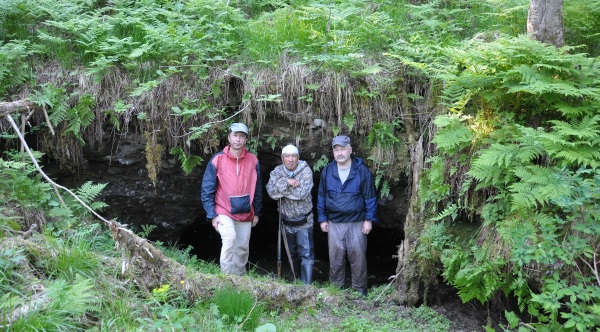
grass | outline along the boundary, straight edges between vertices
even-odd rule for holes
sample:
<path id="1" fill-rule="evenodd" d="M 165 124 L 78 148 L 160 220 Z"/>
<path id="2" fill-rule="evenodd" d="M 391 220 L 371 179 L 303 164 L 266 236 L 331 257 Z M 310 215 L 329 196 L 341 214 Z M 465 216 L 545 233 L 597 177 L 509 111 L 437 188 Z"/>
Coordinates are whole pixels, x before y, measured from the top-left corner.
<path id="1" fill-rule="evenodd" d="M 253 296 L 250 292 L 240 291 L 227 287 L 216 291 L 212 300 L 215 313 L 217 313 L 221 320 L 229 325 L 235 324 L 241 328 L 253 330 L 258 326 L 259 319 L 262 315 L 264 310 L 264 305 L 256 302 Z"/>

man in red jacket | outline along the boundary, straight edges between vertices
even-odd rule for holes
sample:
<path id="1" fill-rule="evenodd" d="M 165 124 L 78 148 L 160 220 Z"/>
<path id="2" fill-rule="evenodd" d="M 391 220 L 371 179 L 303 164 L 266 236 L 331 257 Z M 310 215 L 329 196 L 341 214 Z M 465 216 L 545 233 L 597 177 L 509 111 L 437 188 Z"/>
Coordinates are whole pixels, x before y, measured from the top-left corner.
<path id="1" fill-rule="evenodd" d="M 245 148 L 248 132 L 247 126 L 241 123 L 234 123 L 229 127 L 228 134 L 229 145 L 219 152 L 212 156 L 206 168 L 202 182 L 201 195 L 202 203 L 207 215 L 207 219 L 212 221 L 213 226 L 221 236 L 222 244 L 220 259 L 221 271 L 226 274 L 242 275 L 246 273 L 246 265 L 248 261 L 251 228 L 257 224 L 262 206 L 262 189 L 260 173 L 260 168 L 257 157 Z"/>

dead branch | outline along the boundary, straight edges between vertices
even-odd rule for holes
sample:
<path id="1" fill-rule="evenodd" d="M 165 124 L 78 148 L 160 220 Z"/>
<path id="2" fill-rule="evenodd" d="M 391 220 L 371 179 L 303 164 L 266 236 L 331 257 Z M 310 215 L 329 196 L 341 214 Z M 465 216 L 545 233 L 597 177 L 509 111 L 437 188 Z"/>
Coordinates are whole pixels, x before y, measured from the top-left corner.
<path id="1" fill-rule="evenodd" d="M 29 101 L 25 100 L 20 101 L 6 102 L 0 102 L 0 117 L 3 117 L 12 113 L 21 113 L 28 112 L 34 110 L 41 109 L 41 107 Z"/>

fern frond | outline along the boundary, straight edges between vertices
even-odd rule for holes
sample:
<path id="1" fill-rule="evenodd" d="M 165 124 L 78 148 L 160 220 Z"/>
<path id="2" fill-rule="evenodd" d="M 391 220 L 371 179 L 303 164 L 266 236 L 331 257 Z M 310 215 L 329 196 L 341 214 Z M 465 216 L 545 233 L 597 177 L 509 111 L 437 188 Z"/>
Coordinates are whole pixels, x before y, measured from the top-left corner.
<path id="1" fill-rule="evenodd" d="M 467 174 L 484 183 L 487 185 L 506 185 L 514 180 L 514 176 L 509 170 L 514 163 L 519 160 L 519 146 L 515 145 L 505 145 L 496 143 L 491 145 L 488 149 L 482 151 L 480 155 L 473 160 L 471 168 Z"/>
<path id="2" fill-rule="evenodd" d="M 515 170 L 515 175 L 521 179 L 521 182 L 514 183 L 509 186 L 511 201 L 511 211 L 527 211 L 536 207 L 549 205 L 551 201 L 559 198 L 569 191 L 557 180 L 555 169 L 534 165 L 529 166 L 520 167 Z"/>
<path id="3" fill-rule="evenodd" d="M 535 196 L 534 185 L 530 183 L 514 183 L 509 187 L 512 192 L 511 199 L 511 211 L 527 211 L 532 209 L 536 207 L 538 202 Z"/>
<path id="4" fill-rule="evenodd" d="M 97 211 L 101 211 L 105 208 L 109 206 L 109 205 L 104 202 L 93 202 L 89 205 L 92 210 Z"/>
<path id="5" fill-rule="evenodd" d="M 597 146 L 599 142 L 596 143 L 596 146 L 589 146 L 587 142 L 581 142 L 576 146 L 570 147 L 566 146 L 561 150 L 557 151 L 553 151 L 556 157 L 563 160 L 569 162 L 566 164 L 578 165 L 590 167 L 595 168 L 600 167 L 600 151 Z"/>
<path id="6" fill-rule="evenodd" d="M 552 128 L 556 133 L 562 137 L 575 137 L 579 139 L 590 139 L 599 137 L 600 130 L 598 124 L 600 121 L 600 115 L 595 115 L 597 116 L 591 117 L 587 116 L 580 120 L 572 120 L 572 122 L 567 122 L 559 120 L 549 120 L 550 123 L 555 124 Z"/>
<path id="7" fill-rule="evenodd" d="M 596 115 L 592 117 L 584 117 L 581 121 L 573 120 L 568 122 L 557 120 L 552 121 L 554 131 L 540 133 L 539 139 L 550 156 L 557 159 L 558 163 L 589 166 L 596 167 L 600 165 L 600 129 L 597 128 L 600 121 L 600 116 Z"/>
<path id="8" fill-rule="evenodd" d="M 435 217 L 430 219 L 430 220 L 434 221 L 438 221 L 443 219 L 447 217 L 452 217 L 452 221 L 456 218 L 458 209 L 459 207 L 455 204 L 451 204 L 448 206 L 441 212 Z"/>
<path id="9" fill-rule="evenodd" d="M 531 166 L 518 167 L 513 171 L 516 176 L 523 182 L 540 185 L 547 185 L 551 184 L 556 185 L 558 184 L 555 177 L 555 173 L 553 169 L 536 165 L 529 165 Z"/>
<path id="10" fill-rule="evenodd" d="M 51 300 L 50 307 L 58 311 L 68 315 L 74 315 L 76 316 L 85 314 L 87 312 L 99 312 L 99 309 L 97 305 L 99 298 L 97 293 L 94 289 L 94 285 L 93 280 L 84 278 L 80 275 L 77 275 L 72 283 L 67 282 L 65 279 L 58 279 L 52 282 L 46 289 Z"/>
<path id="11" fill-rule="evenodd" d="M 473 132 L 468 127 L 462 123 L 464 120 L 455 115 L 448 115 L 444 116 L 439 116 L 433 121 L 439 128 L 433 140 L 439 150 L 450 153 L 450 152 L 470 146 L 474 136 Z"/>
<path id="12" fill-rule="evenodd" d="M 106 184 L 93 184 L 90 180 L 81 186 L 76 192 L 77 195 L 84 203 L 89 204 L 99 195 L 101 191 L 105 188 Z"/>
<path id="13" fill-rule="evenodd" d="M 509 182 L 509 178 L 506 178 L 506 174 L 502 168 L 496 167 L 489 167 L 482 165 L 472 165 L 470 170 L 466 173 L 471 176 L 479 182 L 476 187 L 476 190 L 489 187 L 496 186 L 501 183 L 505 184 Z"/>
<path id="14" fill-rule="evenodd" d="M 557 110 L 561 112 L 564 116 L 569 117 L 574 117 L 581 116 L 585 114 L 591 114 L 599 112 L 598 106 L 591 104 L 575 105 L 562 102 L 558 102 L 558 103 L 554 105 Z"/>
<path id="15" fill-rule="evenodd" d="M 546 153 L 543 146 L 537 142 L 532 142 L 532 144 L 521 144 L 518 153 L 518 161 L 523 164 L 529 163 L 536 159 L 543 157 Z"/>

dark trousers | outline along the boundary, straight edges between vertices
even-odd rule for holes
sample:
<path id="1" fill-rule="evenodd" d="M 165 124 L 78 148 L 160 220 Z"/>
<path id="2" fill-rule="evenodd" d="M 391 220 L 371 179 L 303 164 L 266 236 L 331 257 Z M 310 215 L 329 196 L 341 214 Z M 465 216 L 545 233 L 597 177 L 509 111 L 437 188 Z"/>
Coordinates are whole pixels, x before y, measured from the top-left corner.
<path id="1" fill-rule="evenodd" d="M 303 283 L 308 284 L 312 282 L 312 277 L 314 262 L 314 252 L 313 231 L 313 227 L 301 229 L 294 233 L 290 233 L 286 231 L 286 236 L 290 253 L 294 267 L 294 271 L 297 277 L 300 276 L 300 279 Z"/>
<path id="2" fill-rule="evenodd" d="M 350 263 L 352 279 L 352 288 L 359 290 L 367 290 L 367 262 L 366 258 L 367 240 L 367 236 L 362 233 L 362 221 L 358 222 L 340 223 L 329 223 L 328 239 L 330 268 L 329 278 L 331 283 L 339 287 L 343 287 L 345 282 L 345 275 L 346 255 Z"/>

